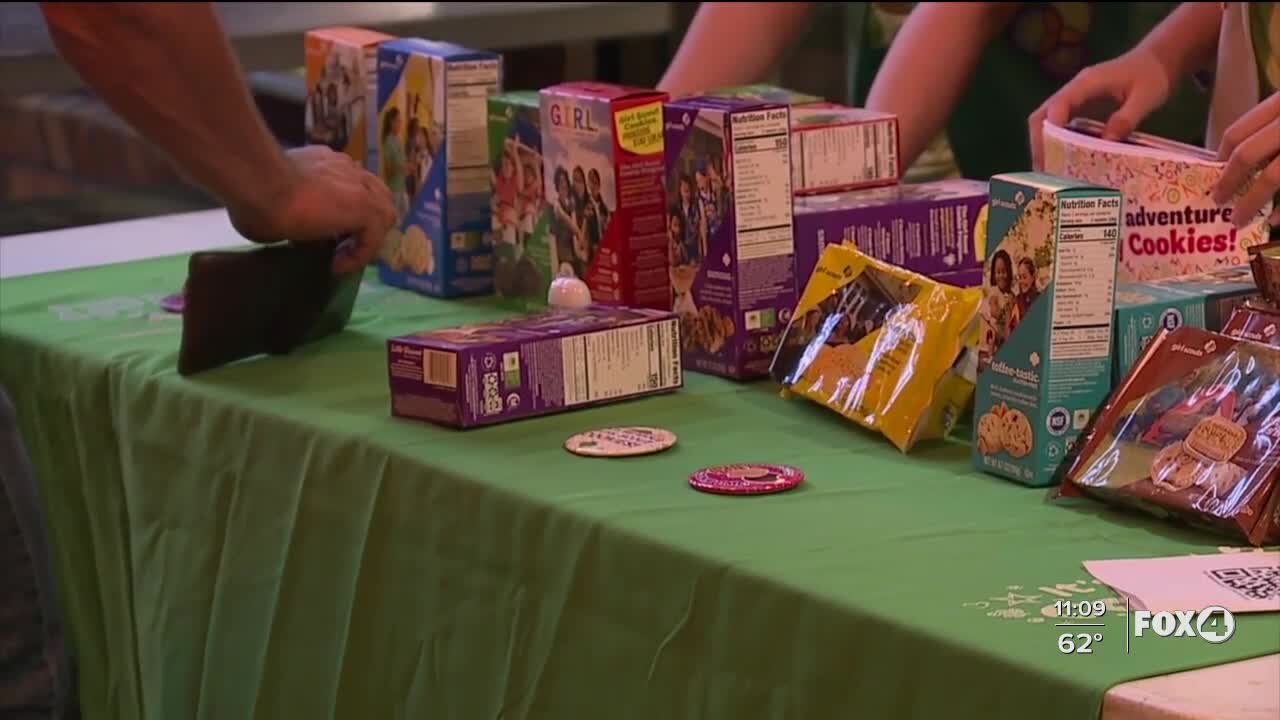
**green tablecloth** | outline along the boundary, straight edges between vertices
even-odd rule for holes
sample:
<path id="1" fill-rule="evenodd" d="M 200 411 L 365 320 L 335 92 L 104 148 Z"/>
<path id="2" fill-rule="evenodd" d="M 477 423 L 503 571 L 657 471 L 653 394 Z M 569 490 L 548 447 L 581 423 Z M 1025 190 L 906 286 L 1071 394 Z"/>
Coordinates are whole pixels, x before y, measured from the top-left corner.
<path id="1" fill-rule="evenodd" d="M 1119 682 L 1280 651 L 1280 616 L 1241 617 L 1234 639 L 1218 647 L 1190 639 L 1136 640 L 1126 655 L 1123 617 L 1114 608 L 1091 655 L 1064 656 L 1058 651 L 1053 602 L 1108 596 L 1081 568 L 1082 560 L 1218 551 L 1223 541 L 1082 501 L 1049 503 L 1044 493 L 971 472 L 963 443 L 937 443 L 904 458 L 882 441 L 805 402 L 781 400 L 767 383 L 743 385 L 691 373 L 686 389 L 675 395 L 473 431 L 454 431 L 390 418 L 383 344 L 388 335 L 497 316 L 488 301 L 445 303 L 367 283 L 349 332 L 289 357 L 255 361 L 184 380 L 174 370 L 180 323 L 154 303 L 182 282 L 185 261 L 175 258 L 0 282 L 0 379 L 14 395 L 50 508 L 59 574 L 83 664 L 87 718 L 608 718 L 612 720 L 798 718 L 1085 718 L 1098 713 L 1104 691 Z M 711 464 L 752 460 L 799 464 L 809 475 L 801 490 L 772 497 L 729 498 L 696 493 L 684 484 L 689 471 Z M 622 461 L 576 458 L 560 448 L 572 431 L 618 423 L 658 424 L 676 431 L 682 442 L 665 455 Z"/>

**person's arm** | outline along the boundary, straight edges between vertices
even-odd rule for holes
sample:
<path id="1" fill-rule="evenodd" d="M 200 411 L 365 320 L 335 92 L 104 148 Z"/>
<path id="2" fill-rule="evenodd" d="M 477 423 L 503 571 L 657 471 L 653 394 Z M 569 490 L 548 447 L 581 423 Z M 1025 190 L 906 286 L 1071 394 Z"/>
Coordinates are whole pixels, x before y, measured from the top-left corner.
<path id="1" fill-rule="evenodd" d="M 63 57 L 111 109 L 172 158 L 197 183 L 247 216 L 264 215 L 300 181 L 296 170 L 262 121 L 211 3 L 104 3 L 41 3 L 53 42 Z"/>
<path id="2" fill-rule="evenodd" d="M 1167 68 L 1171 83 L 1175 85 L 1184 78 L 1203 69 L 1212 68 L 1216 65 L 1216 53 L 1222 18 L 1222 2 L 1188 2 L 1181 4 L 1140 42 L 1138 47 L 1147 49 Z"/>
<path id="3" fill-rule="evenodd" d="M 816 3 L 761 2 L 757 3 L 702 3 L 657 89 L 675 95 L 691 94 L 715 88 L 759 82 L 777 63 L 804 28 Z"/>
<path id="4" fill-rule="evenodd" d="M 985 46 L 1004 29 L 1018 8 L 1019 3 L 951 3 L 930 2 L 918 4 L 912 11 L 894 40 L 869 92 L 866 108 L 898 115 L 900 130 L 900 155 L 903 168 L 910 167 L 944 128 L 953 109 L 966 89 Z"/>
<path id="5" fill-rule="evenodd" d="M 1045 122 L 1060 126 L 1098 101 L 1104 101 L 1116 108 L 1106 119 L 1103 139 L 1121 140 L 1134 131 L 1147 116 L 1165 103 L 1178 83 L 1188 75 L 1216 63 L 1216 50 L 1222 15 L 1221 4 L 1216 2 L 1181 3 L 1143 38 L 1135 48 L 1116 58 L 1084 69 L 1046 101 L 1029 118 L 1028 129 L 1034 169 L 1041 169 L 1043 162 L 1043 126 Z"/>

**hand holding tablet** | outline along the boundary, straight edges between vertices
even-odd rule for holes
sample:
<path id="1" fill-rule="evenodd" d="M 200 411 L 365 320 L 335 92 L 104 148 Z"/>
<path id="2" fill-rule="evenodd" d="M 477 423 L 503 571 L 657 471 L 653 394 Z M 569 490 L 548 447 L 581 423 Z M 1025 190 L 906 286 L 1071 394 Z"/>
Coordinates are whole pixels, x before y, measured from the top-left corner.
<path id="1" fill-rule="evenodd" d="M 191 256 L 183 297 L 183 330 L 178 362 L 178 373 L 187 376 L 261 354 L 281 355 L 341 331 L 349 321 L 363 274 L 363 269 L 335 276 L 331 268 L 341 240 L 299 246 L 280 244 L 244 251 L 235 250 L 198 252 Z"/>

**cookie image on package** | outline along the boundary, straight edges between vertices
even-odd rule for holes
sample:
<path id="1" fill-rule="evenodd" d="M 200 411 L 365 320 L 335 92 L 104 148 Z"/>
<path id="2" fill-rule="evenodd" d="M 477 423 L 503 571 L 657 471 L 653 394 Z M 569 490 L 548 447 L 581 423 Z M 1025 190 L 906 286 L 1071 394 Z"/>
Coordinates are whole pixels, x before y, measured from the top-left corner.
<path id="1" fill-rule="evenodd" d="M 1179 441 L 1167 445 L 1159 451 L 1153 460 L 1149 472 L 1153 484 L 1162 489 L 1173 492 L 1183 490 L 1195 484 L 1200 469 L 1200 463 L 1189 454 L 1185 452 L 1183 443 Z"/>
<path id="2" fill-rule="evenodd" d="M 1015 409 L 1007 409 L 1002 419 L 1003 427 L 1003 433 L 1002 437 L 1005 452 L 1015 458 L 1025 457 L 1031 450 L 1033 443 L 1033 434 L 1030 422 L 1025 414 Z"/>
<path id="3" fill-rule="evenodd" d="M 837 398 L 841 395 L 852 392 L 860 385 L 859 381 L 867 375 L 871 360 L 868 350 L 858 345 L 848 344 L 832 346 L 823 345 L 801 377 L 812 390 L 825 389 L 831 391 L 830 401 L 840 402 Z"/>
<path id="4" fill-rule="evenodd" d="M 1242 426 L 1218 415 L 1213 415 L 1201 419 L 1187 436 L 1185 443 L 1186 449 L 1212 463 L 1221 463 L 1229 461 L 1242 449 L 1249 437 Z"/>
<path id="5" fill-rule="evenodd" d="M 735 325 L 730 317 L 721 313 L 714 306 L 704 305 L 695 313 L 682 313 L 680 317 L 682 342 L 686 351 L 696 351 L 700 350 L 712 353 L 719 353 L 729 338 L 734 337 Z"/>
<path id="6" fill-rule="evenodd" d="M 433 251 L 430 240 L 419 226 L 412 225 L 405 231 L 400 244 L 400 254 L 409 270 L 416 274 L 431 274 L 433 270 Z"/>
<path id="7" fill-rule="evenodd" d="M 398 229 L 393 227 L 386 233 L 379 255 L 380 258 L 392 271 L 399 272 L 404 269 L 404 264 L 400 249 L 401 247 L 402 236 Z"/>
<path id="8" fill-rule="evenodd" d="M 1243 468 L 1233 463 L 1217 463 L 1210 468 L 1202 475 L 1201 480 L 1196 484 L 1219 497 L 1223 497 L 1229 495 L 1247 474 Z"/>
<path id="9" fill-rule="evenodd" d="M 1188 434 L 1185 441 L 1174 443 L 1161 450 L 1152 466 L 1151 477 L 1153 484 L 1163 489 L 1175 492 L 1193 487 L 1201 487 L 1220 496 L 1229 491 L 1246 475 L 1244 470 L 1230 461 L 1243 447 L 1247 440 L 1247 433 L 1242 426 L 1218 415 L 1201 418 Z"/>
<path id="10" fill-rule="evenodd" d="M 1003 450 L 1004 423 L 1000 415 L 995 412 L 989 412 L 984 414 L 979 418 L 977 430 L 978 451 L 984 455 L 993 455 Z M 999 410 L 998 407 L 992 410 Z"/>

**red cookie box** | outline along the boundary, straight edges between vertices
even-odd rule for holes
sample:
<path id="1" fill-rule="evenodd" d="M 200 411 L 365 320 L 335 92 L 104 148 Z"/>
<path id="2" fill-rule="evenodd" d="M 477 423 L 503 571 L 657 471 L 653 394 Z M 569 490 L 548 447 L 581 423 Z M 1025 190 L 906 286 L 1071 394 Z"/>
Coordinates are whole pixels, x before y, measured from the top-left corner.
<path id="1" fill-rule="evenodd" d="M 1280 468 L 1280 349 L 1189 326 L 1157 335 L 1098 413 L 1058 471 L 1060 497 L 1085 496 L 1174 520 L 1259 546 L 1280 540 L 1280 493 L 1276 490 Z"/>
<path id="2" fill-rule="evenodd" d="M 1223 334 L 1235 338 L 1280 347 L 1280 311 L 1258 298 L 1253 298 L 1236 308 L 1223 328 Z"/>
<path id="3" fill-rule="evenodd" d="M 571 273 L 588 283 L 594 303 L 666 310 L 671 307 L 667 233 L 665 214 L 663 107 L 669 96 L 659 91 L 603 83 L 571 82 L 544 88 L 540 93 L 545 196 L 553 278 Z"/>

